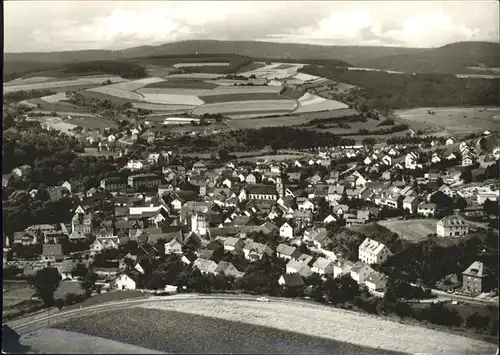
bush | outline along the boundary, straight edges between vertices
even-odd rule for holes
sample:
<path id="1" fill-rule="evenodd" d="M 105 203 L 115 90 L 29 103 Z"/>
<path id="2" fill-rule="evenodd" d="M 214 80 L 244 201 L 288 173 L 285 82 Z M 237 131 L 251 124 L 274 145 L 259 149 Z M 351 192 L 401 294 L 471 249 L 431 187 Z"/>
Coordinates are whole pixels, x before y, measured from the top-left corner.
<path id="1" fill-rule="evenodd" d="M 65 295 L 64 301 L 64 305 L 68 306 L 79 302 L 83 301 L 84 298 L 83 295 L 79 294 L 71 293 L 69 293 Z"/>

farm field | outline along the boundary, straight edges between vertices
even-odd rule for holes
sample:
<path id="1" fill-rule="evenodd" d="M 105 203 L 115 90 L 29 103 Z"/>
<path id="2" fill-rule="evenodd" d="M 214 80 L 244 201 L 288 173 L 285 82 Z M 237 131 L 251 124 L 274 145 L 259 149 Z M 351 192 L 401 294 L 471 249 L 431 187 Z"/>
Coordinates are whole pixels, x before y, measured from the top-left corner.
<path id="1" fill-rule="evenodd" d="M 103 82 L 107 80 L 111 80 L 113 82 L 123 82 L 127 80 L 117 76 L 90 76 L 88 77 L 80 77 L 73 79 L 67 79 L 44 82 L 34 83 L 30 84 L 8 85 L 4 85 L 4 93 L 6 93 L 24 90 L 31 90 L 50 89 L 55 88 L 70 87 L 78 85 L 99 85 Z"/>
<path id="2" fill-rule="evenodd" d="M 338 109 L 343 109 L 348 108 L 348 105 L 337 101 L 326 99 L 316 95 L 308 93 L 306 93 L 298 99 L 300 106 L 294 111 L 297 113 L 309 112 L 326 111 L 330 111 Z"/>
<path id="3" fill-rule="evenodd" d="M 75 105 L 65 101 L 51 102 L 44 101 L 42 98 L 37 98 L 35 99 L 25 100 L 29 103 L 36 106 L 40 105 L 39 109 L 51 112 L 55 112 L 59 113 L 61 111 L 79 113 L 89 113 L 89 109 Z M 24 100 L 22 103 L 25 104 Z"/>
<path id="4" fill-rule="evenodd" d="M 267 155 L 251 157 L 247 157 L 239 158 L 239 160 L 253 162 L 262 161 L 266 160 L 267 161 L 283 161 L 294 160 L 299 159 L 305 157 L 301 154 L 278 154 L 276 155 Z"/>
<path id="5" fill-rule="evenodd" d="M 268 93 L 275 94 L 279 94 L 282 90 L 281 86 L 253 86 L 221 86 L 209 91 L 202 96 L 232 95 L 235 94 L 263 94 Z"/>
<path id="6" fill-rule="evenodd" d="M 500 130 L 500 120 L 495 120 L 494 116 L 500 114 L 500 108 L 496 107 L 448 107 L 444 108 L 422 108 L 406 110 L 395 110 L 394 112 L 400 119 L 416 129 L 421 129 L 433 132 L 444 136 L 477 132 L 482 132 L 485 130 Z M 436 113 L 431 115 L 427 112 L 430 110 Z"/>
<path id="7" fill-rule="evenodd" d="M 245 119 L 249 119 L 272 118 L 276 116 L 283 116 L 289 114 L 290 111 L 276 110 L 270 110 L 268 111 L 247 111 L 244 113 L 233 112 L 225 113 L 224 116 L 229 118 L 233 120 L 232 122 Z M 253 127 L 248 127 L 251 128 Z"/>
<path id="8" fill-rule="evenodd" d="M 246 353 L 250 350 L 255 353 L 301 353 L 384 354 L 422 353 L 443 354 L 485 354 L 494 353 L 497 345 L 477 340 L 412 325 L 405 325 L 378 317 L 302 302 L 278 302 L 262 303 L 239 300 L 205 300 L 201 302 L 184 300 L 165 302 L 151 303 L 130 309 L 107 312 L 98 317 L 93 315 L 79 318 L 53 326 L 55 328 L 101 337 L 167 352 L 240 353 L 244 347 Z M 224 337 L 225 341 L 221 343 L 220 338 Z"/>
<path id="9" fill-rule="evenodd" d="M 214 95 L 210 94 L 201 96 L 198 97 L 206 104 L 220 103 L 229 102 L 250 101 L 259 100 L 283 100 L 283 97 L 277 93 L 253 92 L 255 93 L 239 93 L 237 92 L 233 94 L 226 94 Z"/>
<path id="10" fill-rule="evenodd" d="M 201 80 L 205 80 L 216 79 L 224 76 L 223 74 L 205 73 L 187 73 L 183 74 L 173 74 L 163 77 L 168 80 L 175 79 L 184 79 Z"/>
<path id="11" fill-rule="evenodd" d="M 203 63 L 179 63 L 172 66 L 176 68 L 191 67 L 212 66 L 228 66 L 231 64 L 227 62 L 205 62 Z"/>
<path id="12" fill-rule="evenodd" d="M 59 93 L 52 95 L 41 97 L 41 101 L 42 100 L 48 103 L 55 103 L 67 99 L 66 95 L 64 92 L 60 92 L 62 93 Z"/>
<path id="13" fill-rule="evenodd" d="M 246 80 L 230 79 L 214 79 L 216 80 L 205 81 L 205 83 L 210 84 L 212 84 L 218 86 L 232 86 L 232 87 L 240 85 L 245 85 L 252 84 L 256 86 L 263 86 L 267 81 L 264 79 L 250 79 Z"/>
<path id="14" fill-rule="evenodd" d="M 194 106 L 203 105 L 204 102 L 196 96 L 192 95 L 186 95 L 164 94 L 157 94 L 152 93 L 148 94 L 142 94 L 144 101 L 149 103 L 171 105 L 190 105 Z"/>
<path id="15" fill-rule="evenodd" d="M 85 91 L 78 92 L 87 100 L 97 99 L 100 100 L 108 100 L 115 104 L 119 105 L 131 102 L 133 103 L 136 102 L 142 102 L 143 97 L 138 94 L 134 93 L 133 94 L 138 96 L 139 100 L 135 99 L 128 99 L 123 97 L 115 96 L 112 94 L 108 94 L 101 91 L 87 90 L 83 90 Z M 128 92 L 123 90 L 122 90 L 124 92 Z"/>
<path id="16" fill-rule="evenodd" d="M 292 99 L 297 100 L 302 97 L 303 97 L 304 93 L 301 91 L 293 89 L 287 86 L 283 92 L 281 92 L 281 95 Z"/>
<path id="17" fill-rule="evenodd" d="M 257 354 L 288 353 L 303 353 L 326 354 L 336 353 L 349 354 L 369 353 L 374 354 L 402 354 L 397 352 L 384 351 L 327 339 L 271 328 L 267 326 L 251 325 L 252 321 L 245 323 L 237 321 L 199 315 L 194 312 L 186 313 L 177 312 L 171 309 L 141 308 L 137 307 L 129 310 L 121 310 L 102 314 L 102 317 L 84 317 L 54 326 L 54 328 L 106 338 L 169 353 L 253 353 Z"/>
<path id="18" fill-rule="evenodd" d="M 88 129 L 94 129 L 115 128 L 119 125 L 114 121 L 100 117 L 72 117 L 71 119 L 67 119 L 62 122 L 66 123 L 79 126 Z"/>
<path id="19" fill-rule="evenodd" d="M 292 126 L 300 124 L 306 123 L 310 120 L 297 116 L 278 116 L 276 117 L 256 118 L 246 117 L 248 118 L 242 117 L 239 119 L 235 119 L 227 122 L 227 126 L 237 129 L 256 129 L 264 127 Z"/>
<path id="20" fill-rule="evenodd" d="M 295 101 L 287 99 L 282 99 L 280 100 L 268 100 L 246 101 L 239 101 L 224 103 L 205 104 L 196 108 L 191 112 L 195 115 L 212 114 L 222 113 L 220 114 L 233 113 L 239 113 L 243 114 L 249 111 L 263 112 L 276 111 L 286 111 L 295 109 L 296 105 Z"/>
<path id="21" fill-rule="evenodd" d="M 133 105 L 136 108 L 155 111 L 168 111 L 185 110 L 189 110 L 195 107 L 194 105 L 176 105 L 156 104 L 141 102 L 134 102 Z"/>
<path id="22" fill-rule="evenodd" d="M 151 78 L 147 78 L 129 81 L 111 85 L 105 86 L 108 88 L 119 89 L 129 91 L 134 91 L 143 87 L 149 84 L 161 82 L 165 81 L 166 80 L 162 78 L 152 77 Z"/>
<path id="23" fill-rule="evenodd" d="M 320 79 L 322 78 L 320 77 L 308 74 L 302 73 L 298 73 L 291 78 L 302 82 L 304 82 L 302 83 L 315 80 Z"/>
<path id="24" fill-rule="evenodd" d="M 102 86 L 91 89 L 85 90 L 87 92 L 92 92 L 100 94 L 104 94 L 110 96 L 122 99 L 138 101 L 142 101 L 144 98 L 143 96 L 135 92 L 110 86 Z M 99 94 L 95 97 L 99 98 Z"/>
<path id="25" fill-rule="evenodd" d="M 214 83 L 198 80 L 185 80 L 175 79 L 166 81 L 151 83 L 143 87 L 143 89 L 150 88 L 156 88 L 177 89 L 213 89 L 219 86 L 214 82 Z"/>
<path id="26" fill-rule="evenodd" d="M 37 76 L 35 77 L 22 78 L 17 78 L 13 80 L 7 81 L 9 82 L 4 83 L 4 86 L 14 85 L 33 84 L 41 83 L 50 81 L 56 79 L 52 77 L 41 76 Z"/>
<path id="27" fill-rule="evenodd" d="M 377 223 L 387 228 L 393 232 L 398 234 L 402 239 L 413 242 L 418 242 L 426 239 L 429 234 L 436 234 L 436 229 L 437 219 L 416 219 L 412 220 L 384 220 Z"/>
<path id="28" fill-rule="evenodd" d="M 21 336 L 20 342 L 25 346 L 29 348 L 30 352 L 38 353 L 59 354 L 69 353 L 92 354 L 163 354 L 163 352 L 156 351 L 146 348 L 107 339 L 101 337 L 66 331 L 61 329 L 48 328 L 42 329 Z"/>
<path id="29" fill-rule="evenodd" d="M 178 95 L 184 95 L 201 96 L 209 93 L 213 90 L 207 89 L 182 88 L 153 88 L 142 88 L 135 91 L 142 95 L 153 94 L 157 94 Z"/>

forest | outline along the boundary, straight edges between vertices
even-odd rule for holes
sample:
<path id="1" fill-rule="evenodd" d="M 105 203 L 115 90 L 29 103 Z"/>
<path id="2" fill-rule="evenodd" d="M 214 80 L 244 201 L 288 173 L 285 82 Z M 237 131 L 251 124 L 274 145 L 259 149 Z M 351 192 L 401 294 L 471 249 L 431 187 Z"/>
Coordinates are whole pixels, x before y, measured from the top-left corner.
<path id="1" fill-rule="evenodd" d="M 396 109 L 403 108 L 426 107 L 489 105 L 499 106 L 500 96 L 500 79 L 470 79 L 458 78 L 451 74 L 392 74 L 376 71 L 350 71 L 345 68 L 310 65 L 298 70 L 304 73 L 319 76 L 357 86 L 359 89 L 351 90 L 341 95 L 344 100 L 353 103 L 363 99 L 366 107 L 380 109 L 385 108 Z"/>

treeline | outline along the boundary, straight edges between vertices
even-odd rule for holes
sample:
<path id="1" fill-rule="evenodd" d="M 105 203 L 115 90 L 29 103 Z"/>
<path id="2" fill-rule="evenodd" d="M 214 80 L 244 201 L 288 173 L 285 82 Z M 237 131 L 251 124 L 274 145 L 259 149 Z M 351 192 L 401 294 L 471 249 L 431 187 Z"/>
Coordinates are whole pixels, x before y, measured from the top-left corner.
<path id="1" fill-rule="evenodd" d="M 95 74 L 105 74 L 116 75 L 128 79 L 137 79 L 146 77 L 147 73 L 145 68 L 139 64 L 125 61 L 93 61 L 89 62 L 72 63 L 65 65 L 62 71 L 68 74 L 90 75 Z"/>
<path id="2" fill-rule="evenodd" d="M 273 149 L 309 149 L 324 146 L 355 145 L 355 139 L 343 138 L 327 132 L 318 132 L 310 130 L 305 130 L 289 127 L 264 127 L 266 128 L 239 130 L 219 133 L 217 136 L 204 136 L 192 137 L 187 135 L 175 138 L 172 144 L 174 146 L 198 149 L 200 151 L 217 147 L 225 149 L 229 151 L 242 151 L 259 150 L 269 146 Z"/>
<path id="3" fill-rule="evenodd" d="M 7 104 L 40 97 L 47 96 L 55 94 L 55 92 L 45 89 L 38 90 L 32 89 L 34 90 L 24 90 L 12 92 L 4 93 L 3 100 L 4 104 Z"/>
<path id="4" fill-rule="evenodd" d="M 349 91 L 342 96 L 348 102 L 356 102 L 360 97 L 366 99 L 365 104 L 370 108 L 381 108 L 388 107 L 392 109 L 402 108 L 452 106 L 487 105 L 498 105 L 500 94 L 500 80 L 492 79 L 468 79 L 458 78 L 450 74 L 392 74 L 375 71 L 350 71 L 345 68 L 309 65 L 299 70 L 304 73 L 324 77 L 360 87 L 362 89 Z"/>
<path id="5" fill-rule="evenodd" d="M 208 73 L 223 74 L 234 73 L 238 71 L 242 67 L 251 63 L 251 60 L 245 57 L 234 56 L 230 58 L 229 66 L 200 66 L 184 67 L 180 68 L 183 72 L 190 73 Z"/>

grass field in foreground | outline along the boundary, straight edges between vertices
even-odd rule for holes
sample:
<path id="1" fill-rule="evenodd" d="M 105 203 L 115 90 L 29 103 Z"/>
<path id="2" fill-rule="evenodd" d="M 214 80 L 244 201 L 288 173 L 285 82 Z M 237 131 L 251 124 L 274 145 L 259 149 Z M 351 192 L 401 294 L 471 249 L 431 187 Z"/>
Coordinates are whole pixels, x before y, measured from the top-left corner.
<path id="1" fill-rule="evenodd" d="M 401 354 L 401 353 L 359 346 L 329 339 L 320 338 L 276 329 L 192 314 L 182 313 L 176 311 L 140 308 L 107 312 L 99 315 L 79 318 L 54 326 L 54 328 L 91 335 L 171 353 L 269 353 L 350 354 Z"/>
<path id="2" fill-rule="evenodd" d="M 378 222 L 380 225 L 384 226 L 400 236 L 403 239 L 413 242 L 418 242 L 425 239 L 430 234 L 436 234 L 436 229 L 437 219 L 417 219 L 413 220 L 386 220 Z"/>

